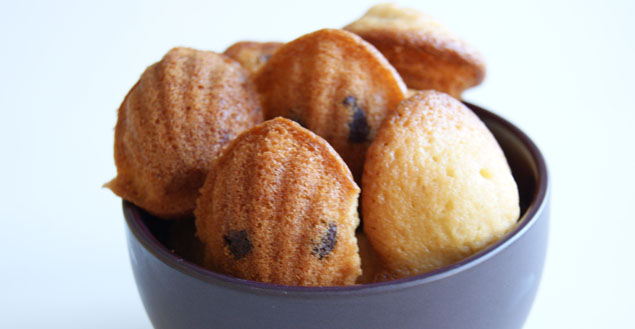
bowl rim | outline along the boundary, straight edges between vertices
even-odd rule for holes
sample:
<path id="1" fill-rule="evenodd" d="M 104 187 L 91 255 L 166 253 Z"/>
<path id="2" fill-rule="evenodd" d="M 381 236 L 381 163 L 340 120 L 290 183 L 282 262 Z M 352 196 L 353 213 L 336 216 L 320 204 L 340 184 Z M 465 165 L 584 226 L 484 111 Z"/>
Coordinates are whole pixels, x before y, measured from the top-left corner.
<path id="1" fill-rule="evenodd" d="M 533 198 L 526 210 L 519 219 L 519 224 L 503 238 L 474 254 L 453 264 L 435 270 L 405 278 L 381 282 L 348 286 L 331 286 L 327 287 L 299 286 L 284 285 L 260 282 L 238 278 L 212 271 L 184 259 L 171 251 L 156 239 L 142 220 L 142 211 L 135 205 L 125 200 L 122 201 L 124 215 L 127 226 L 134 237 L 147 251 L 166 265 L 186 275 L 213 285 L 219 285 L 232 289 L 245 290 L 258 294 L 293 296 L 307 294 L 326 297 L 336 295 L 340 296 L 352 294 L 376 294 L 384 292 L 405 289 L 410 287 L 424 284 L 459 274 L 488 260 L 512 244 L 527 232 L 541 216 L 547 206 L 550 187 L 546 163 L 539 149 L 529 137 L 517 127 L 502 117 L 479 106 L 464 101 L 464 103 L 481 118 L 486 117 L 488 121 L 495 121 L 505 129 L 518 138 L 529 153 L 536 166 L 538 180 Z"/>

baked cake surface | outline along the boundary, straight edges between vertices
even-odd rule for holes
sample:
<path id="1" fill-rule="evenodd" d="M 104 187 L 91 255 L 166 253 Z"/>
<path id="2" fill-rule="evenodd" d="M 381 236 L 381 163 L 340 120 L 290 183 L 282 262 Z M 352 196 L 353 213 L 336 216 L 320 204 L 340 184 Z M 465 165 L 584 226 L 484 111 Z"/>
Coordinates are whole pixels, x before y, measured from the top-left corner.
<path id="1" fill-rule="evenodd" d="M 413 9 L 406 8 L 391 4 L 381 4 L 373 7 L 361 18 L 343 28 L 355 33 L 375 46 L 390 62 L 398 71 L 409 88 L 421 90 L 432 89 L 448 93 L 459 100 L 464 90 L 477 85 L 485 78 L 485 65 L 482 55 L 472 47 L 434 19 Z"/>
<path id="2" fill-rule="evenodd" d="M 276 51 L 256 76 L 256 85 L 262 97 L 265 119 L 281 116 L 294 120 L 327 140 L 343 158 L 358 182 L 361 175 L 366 150 L 387 112 L 393 109 L 405 97 L 406 91 L 405 85 L 395 70 L 381 54 L 371 45 L 352 33 L 346 31 L 333 29 L 324 29 L 303 36 L 284 45 Z"/>
<path id="3" fill-rule="evenodd" d="M 223 55 L 186 48 L 174 48 L 167 53 L 161 61 L 149 66 L 121 104 L 115 129 L 115 161 L 117 168 L 117 177 L 105 185 L 121 197 L 162 218 L 178 218 L 192 215 L 198 195 L 198 190 L 203 183 L 212 162 L 229 142 L 244 130 L 262 121 L 262 112 L 248 74 L 238 63 Z"/>
<path id="4" fill-rule="evenodd" d="M 284 44 L 280 42 L 264 42 L 242 41 L 234 44 L 225 50 L 223 54 L 237 61 L 252 74 L 255 74 L 268 60 L 277 49 Z"/>
<path id="5" fill-rule="evenodd" d="M 368 152 L 362 180 L 362 197 L 364 230 L 376 252 L 384 271 L 382 279 L 400 278 L 422 273 L 445 266 L 467 257 L 503 236 L 514 226 L 519 215 L 519 200 L 517 188 L 504 154 L 491 133 L 475 114 L 460 102 L 446 94 L 434 91 L 417 92 L 404 101 L 386 119 Z"/>
<path id="6" fill-rule="evenodd" d="M 353 284 L 361 272 L 355 230 L 359 223 L 357 208 L 359 189 L 345 164 L 331 146 L 318 136 L 287 119 L 276 118 L 255 127 L 240 135 L 214 164 L 203 187 L 196 211 L 197 236 L 203 241 L 216 270 L 245 279 L 286 285 L 325 286 Z"/>

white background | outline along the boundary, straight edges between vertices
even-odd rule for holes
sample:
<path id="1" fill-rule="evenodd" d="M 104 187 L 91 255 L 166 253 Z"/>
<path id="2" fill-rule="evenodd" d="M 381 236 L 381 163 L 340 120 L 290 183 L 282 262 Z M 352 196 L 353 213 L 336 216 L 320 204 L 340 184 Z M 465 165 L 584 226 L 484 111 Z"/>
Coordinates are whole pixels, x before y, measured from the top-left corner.
<path id="1" fill-rule="evenodd" d="M 237 40 L 289 40 L 322 27 L 341 27 L 361 15 L 374 2 L 360 1 L 263 1 L 247 3 L 236 1 L 197 2 L 115 1 L 96 3 L 59 1 L 27 2 L 2 0 L 0 7 L 0 210 L 0 328 L 146 328 L 151 327 L 137 294 L 127 254 L 120 199 L 101 186 L 116 174 L 113 158 L 113 133 L 118 105 L 146 67 L 161 58 L 171 47 L 181 45 L 220 52 Z M 464 95 L 466 99 L 499 113 L 525 130 L 544 151 L 553 181 L 552 218 L 547 261 L 541 287 L 525 328 L 632 328 L 635 290 L 634 237 L 635 170 L 633 144 L 635 137 L 634 77 L 635 73 L 635 1 L 430 1 L 401 1 L 437 18 L 484 53 L 489 68 L 484 84 Z"/>

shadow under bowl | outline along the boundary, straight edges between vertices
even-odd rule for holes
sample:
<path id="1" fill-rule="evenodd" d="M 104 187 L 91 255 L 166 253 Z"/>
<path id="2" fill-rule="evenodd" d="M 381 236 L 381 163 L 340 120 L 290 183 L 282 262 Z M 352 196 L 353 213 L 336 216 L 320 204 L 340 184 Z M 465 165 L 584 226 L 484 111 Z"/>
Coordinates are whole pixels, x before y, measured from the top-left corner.
<path id="1" fill-rule="evenodd" d="M 143 303 L 154 328 L 400 328 L 505 329 L 521 328 L 531 308 L 540 280 L 546 253 L 549 215 L 549 181 L 545 161 L 534 143 L 519 129 L 499 116 L 472 104 L 466 103 L 490 129 L 504 151 L 519 189 L 521 208 L 521 215 L 518 226 L 502 239 L 468 258 L 438 270 L 403 279 L 385 282 L 342 287 L 307 287 L 285 286 L 244 280 L 210 271 L 196 264 L 192 255 L 185 255 L 188 247 L 173 243 L 172 235 L 185 232 L 193 236 L 193 224 L 177 226 L 174 222 L 155 218 L 129 202 L 123 201 L 129 253 L 136 282 Z"/>

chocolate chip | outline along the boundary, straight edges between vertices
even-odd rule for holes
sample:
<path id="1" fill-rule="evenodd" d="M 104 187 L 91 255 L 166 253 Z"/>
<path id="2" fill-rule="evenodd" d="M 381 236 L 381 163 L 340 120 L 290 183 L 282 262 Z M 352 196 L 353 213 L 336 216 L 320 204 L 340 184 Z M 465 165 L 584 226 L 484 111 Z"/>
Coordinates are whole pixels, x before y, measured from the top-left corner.
<path id="1" fill-rule="evenodd" d="M 233 255 L 236 260 L 240 259 L 249 253 L 252 248 L 252 245 L 248 238 L 247 232 L 244 229 L 239 231 L 232 231 L 228 234 L 223 236 L 225 242 L 228 246 L 230 251 Z"/>
<path id="2" fill-rule="evenodd" d="M 351 108 L 352 112 L 352 119 L 349 125 L 349 133 L 348 140 L 353 143 L 362 143 L 367 141 L 368 134 L 370 133 L 370 128 L 367 122 L 365 112 L 357 102 L 356 98 L 353 96 L 347 96 L 341 103 Z"/>
<path id="3" fill-rule="evenodd" d="M 325 234 L 321 238 L 319 245 L 313 248 L 313 252 L 320 260 L 327 256 L 334 248 L 336 244 L 337 240 L 337 227 L 335 223 L 330 223 L 328 228 Z"/>
<path id="4" fill-rule="evenodd" d="M 351 106 L 356 105 L 356 98 L 353 96 L 347 96 L 343 101 L 342 103 L 347 106 Z"/>
<path id="5" fill-rule="evenodd" d="M 361 143 L 365 142 L 370 131 L 370 128 L 367 123 L 365 113 L 361 108 L 357 107 L 353 115 L 353 120 L 349 124 L 349 135 L 348 140 L 354 143 Z"/>

